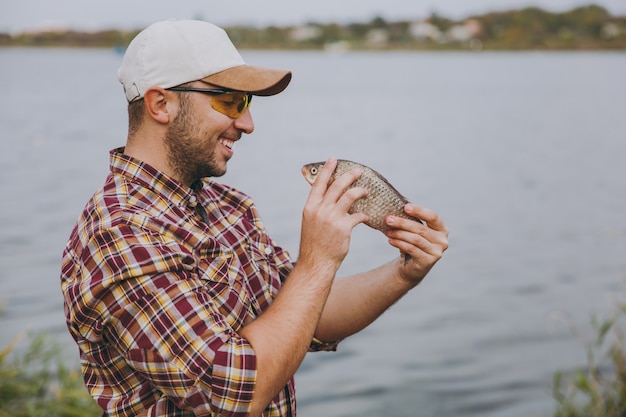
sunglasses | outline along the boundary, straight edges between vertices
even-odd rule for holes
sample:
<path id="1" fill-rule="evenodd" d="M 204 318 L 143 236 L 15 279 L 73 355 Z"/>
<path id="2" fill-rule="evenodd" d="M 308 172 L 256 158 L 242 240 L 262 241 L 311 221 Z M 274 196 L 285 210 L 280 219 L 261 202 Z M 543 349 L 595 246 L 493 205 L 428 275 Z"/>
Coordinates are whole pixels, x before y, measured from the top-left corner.
<path id="1" fill-rule="evenodd" d="M 250 107 L 252 98 L 252 94 L 243 92 L 220 89 L 210 89 L 187 87 L 172 87 L 165 90 L 184 92 L 197 92 L 214 96 L 211 102 L 212 108 L 221 113 L 233 119 L 239 118 L 243 113 L 245 109 Z"/>

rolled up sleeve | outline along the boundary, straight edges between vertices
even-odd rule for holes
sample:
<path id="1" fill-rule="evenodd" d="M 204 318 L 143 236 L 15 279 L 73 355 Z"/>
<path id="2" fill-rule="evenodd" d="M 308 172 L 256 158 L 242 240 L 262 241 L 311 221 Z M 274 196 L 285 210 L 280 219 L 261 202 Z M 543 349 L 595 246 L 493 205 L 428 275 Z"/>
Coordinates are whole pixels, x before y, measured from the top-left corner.
<path id="1" fill-rule="evenodd" d="M 146 381 L 180 409 L 192 409 L 196 416 L 218 415 L 223 416 L 243 416 L 248 413 L 256 381 L 256 357 L 251 345 L 223 323 L 220 315 L 210 310 L 210 302 L 197 293 L 189 281 L 171 282 L 169 287 L 152 294 L 148 294 L 125 307 L 111 322 L 109 338 L 117 345 L 130 368 L 137 373 L 140 381 Z"/>

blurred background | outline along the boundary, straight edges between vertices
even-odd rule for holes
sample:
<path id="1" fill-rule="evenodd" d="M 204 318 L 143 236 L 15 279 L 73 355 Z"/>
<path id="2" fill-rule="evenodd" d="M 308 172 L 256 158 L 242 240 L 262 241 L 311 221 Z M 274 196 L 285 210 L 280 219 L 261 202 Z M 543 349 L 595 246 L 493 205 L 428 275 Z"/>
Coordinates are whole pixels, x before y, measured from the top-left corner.
<path id="1" fill-rule="evenodd" d="M 202 18 L 225 26 L 248 63 L 293 70 L 294 78 L 286 92 L 271 98 L 255 98 L 252 109 L 256 131 L 236 144 L 228 173 L 221 180 L 253 196 L 274 239 L 297 257 L 301 210 L 310 188 L 299 173 L 301 165 L 333 156 L 362 162 L 380 172 L 411 201 L 438 211 L 450 229 L 450 248 L 428 278 L 369 328 L 342 343 L 337 353 L 310 354 L 296 375 L 300 416 L 491 416 L 504 417 L 554 415 L 553 378 L 558 371 L 568 376 L 589 366 L 588 350 L 596 345 L 597 331 L 624 301 L 626 226 L 624 219 L 626 174 L 626 4 L 621 0 L 587 3 L 572 1 L 442 1 L 411 4 L 407 2 L 319 1 L 303 10 L 280 0 L 239 3 L 189 1 L 159 5 L 143 1 L 88 5 L 74 1 L 9 0 L 0 5 L 0 117 L 2 130 L 0 224 L 0 365 L 9 349 L 14 356 L 26 351 L 33 334 L 47 333 L 58 347 L 68 369 L 79 369 L 77 349 L 66 331 L 59 282 L 61 254 L 72 227 L 88 198 L 102 183 L 108 171 L 108 150 L 123 145 L 126 137 L 126 101 L 115 76 L 126 44 L 145 25 L 163 18 Z M 379 233 L 360 225 L 354 232 L 351 249 L 339 275 L 373 268 L 398 255 Z M 614 368 L 603 344 L 596 361 L 607 374 Z M 8 398 L 0 382 L 0 405 Z"/>

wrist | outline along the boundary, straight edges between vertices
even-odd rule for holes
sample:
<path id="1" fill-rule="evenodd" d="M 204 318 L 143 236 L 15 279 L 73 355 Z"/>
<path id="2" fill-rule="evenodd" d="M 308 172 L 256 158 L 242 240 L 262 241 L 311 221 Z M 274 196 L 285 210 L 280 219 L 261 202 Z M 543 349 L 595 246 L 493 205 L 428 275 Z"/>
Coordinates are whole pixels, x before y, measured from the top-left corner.
<path id="1" fill-rule="evenodd" d="M 317 259 L 305 256 L 300 256 L 295 263 L 295 269 L 307 276 L 313 276 L 318 278 L 316 279 L 323 279 L 325 278 L 333 280 L 342 262 L 336 262 L 326 259 Z"/>
<path id="2" fill-rule="evenodd" d="M 398 258 L 393 263 L 396 271 L 395 276 L 397 281 L 402 285 L 406 287 L 407 291 L 415 287 L 420 283 L 421 283 L 425 276 L 425 274 L 415 274 L 416 271 L 412 271 L 409 266 L 405 265 L 404 259 Z"/>

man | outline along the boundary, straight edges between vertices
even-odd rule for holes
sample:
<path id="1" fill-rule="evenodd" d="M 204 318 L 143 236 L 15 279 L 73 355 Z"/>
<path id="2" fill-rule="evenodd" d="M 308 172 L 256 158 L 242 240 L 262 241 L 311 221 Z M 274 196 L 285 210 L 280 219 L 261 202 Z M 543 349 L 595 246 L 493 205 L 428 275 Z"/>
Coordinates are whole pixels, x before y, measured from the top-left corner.
<path id="1" fill-rule="evenodd" d="M 337 161 L 329 159 L 312 187 L 303 211 L 300 248 L 297 264 L 266 233 L 255 206 L 247 195 L 210 179 L 224 174 L 235 143 L 255 128 L 249 108 L 252 95 L 267 96 L 281 92 L 290 83 L 291 72 L 246 65 L 222 29 L 202 21 L 166 21 L 153 24 L 138 35 L 129 46 L 118 74 L 129 103 L 129 133 L 125 147 L 111 151 L 111 171 L 102 187 L 88 203 L 70 237 L 64 253 L 61 276 L 68 329 L 78 344 L 86 386 L 107 416 L 289 416 L 296 415 L 293 376 L 308 350 L 335 350 L 338 341 L 364 328 L 423 278 L 447 248 L 447 228 L 433 211 L 408 204 L 406 213 L 424 220 L 426 224 L 390 217 L 389 243 L 413 258 L 407 265 L 399 258 L 375 270 L 335 281 L 335 274 L 348 251 L 352 229 L 367 218 L 364 214 L 347 214 L 352 203 L 367 194 L 363 188 L 346 189 L 361 173 L 352 171 L 328 184 Z"/>

